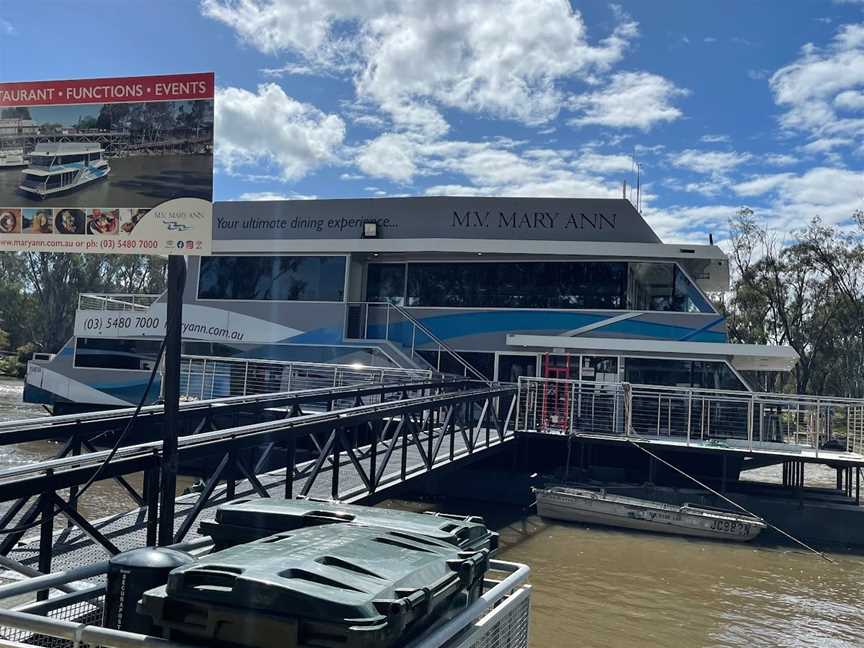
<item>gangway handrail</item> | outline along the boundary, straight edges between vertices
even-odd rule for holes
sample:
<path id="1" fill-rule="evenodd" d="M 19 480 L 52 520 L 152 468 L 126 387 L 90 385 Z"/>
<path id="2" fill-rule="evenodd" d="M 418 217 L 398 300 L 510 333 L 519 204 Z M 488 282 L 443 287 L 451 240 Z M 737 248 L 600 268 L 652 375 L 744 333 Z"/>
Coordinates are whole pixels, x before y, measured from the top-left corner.
<path id="1" fill-rule="evenodd" d="M 478 389 L 423 396 L 382 403 L 301 415 L 275 421 L 268 421 L 179 437 L 178 442 L 179 456 L 205 450 L 207 454 L 216 454 L 229 448 L 236 450 L 259 446 L 273 437 L 305 436 L 321 430 L 331 429 L 336 425 L 381 420 L 387 416 L 421 409 L 432 404 L 441 407 L 454 403 L 508 395 L 516 391 L 513 387 L 485 386 Z M 100 468 L 112 450 L 103 450 L 74 456 L 47 460 L 34 464 L 0 469 L 0 493 L 13 489 L 19 497 L 22 493 L 39 494 L 44 490 L 43 481 L 50 480 L 54 488 L 61 489 L 78 483 L 71 473 L 80 473 L 85 476 Z M 161 460 L 162 441 L 158 440 L 134 444 L 119 448 L 101 474 L 103 479 L 157 465 Z M 0 494 L 0 502 L 9 499 Z"/>
<path id="2" fill-rule="evenodd" d="M 404 393 L 443 388 L 457 391 L 476 383 L 467 379 L 459 381 L 433 380 L 375 385 L 332 387 L 286 392 L 281 392 L 180 402 L 179 414 L 182 418 L 218 414 L 228 414 L 246 408 L 257 411 L 270 407 L 282 407 L 314 403 L 332 403 L 345 398 Z M 97 434 L 104 430 L 117 428 L 124 424 L 136 412 L 134 407 L 120 409 L 47 417 L 40 417 L 18 421 L 0 422 L 0 446 L 27 441 L 50 439 L 67 434 Z M 151 424 L 164 414 L 164 405 L 157 404 L 143 407 L 138 415 L 139 423 L 146 421 Z M 99 429 L 87 430 L 88 425 Z"/>
<path id="3" fill-rule="evenodd" d="M 442 348 L 477 379 L 492 385 L 492 380 L 485 376 L 446 343 L 437 336 L 427 327 L 405 309 L 395 304 L 388 304 L 401 315 L 411 322 L 417 328 Z"/>
<path id="4" fill-rule="evenodd" d="M 367 315 L 365 327 L 363 327 L 364 339 L 376 339 L 368 337 L 368 308 L 373 307 L 384 308 L 386 315 L 385 334 L 384 341 L 391 341 L 389 330 L 391 322 L 390 311 L 394 311 L 401 316 L 414 327 L 415 331 L 419 330 L 437 345 L 439 350 L 443 349 L 476 379 L 491 385 L 495 382 L 485 376 L 465 359 L 454 349 L 436 335 L 426 326 L 406 309 L 390 302 L 347 302 L 346 305 L 349 309 L 353 305 L 365 307 Z M 415 334 L 412 334 L 411 361 L 415 360 L 416 351 L 414 347 Z M 346 309 L 346 330 L 347 326 L 348 313 Z M 429 364 L 426 360 L 420 356 L 424 363 Z"/>

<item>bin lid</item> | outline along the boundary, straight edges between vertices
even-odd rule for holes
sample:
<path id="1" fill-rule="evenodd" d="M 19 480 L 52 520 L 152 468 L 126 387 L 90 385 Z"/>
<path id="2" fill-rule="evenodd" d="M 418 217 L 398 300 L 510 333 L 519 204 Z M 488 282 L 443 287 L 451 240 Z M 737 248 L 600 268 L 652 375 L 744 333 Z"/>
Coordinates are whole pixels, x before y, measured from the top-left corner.
<path id="1" fill-rule="evenodd" d="M 350 525 L 327 525 L 281 533 L 199 558 L 196 563 L 179 567 L 170 573 L 165 591 L 168 598 L 185 599 L 276 614 L 325 620 L 344 619 L 360 621 L 404 614 L 415 606 L 427 606 L 437 597 L 454 594 L 481 579 L 488 563 L 486 551 L 464 552 L 453 546 L 419 534 Z"/>
<path id="2" fill-rule="evenodd" d="M 257 498 L 236 500 L 220 505 L 216 512 L 216 522 L 237 527 L 246 526 L 275 533 L 309 526 L 339 522 L 401 530 L 425 535 L 461 547 L 486 539 L 491 535 L 482 518 L 475 516 L 460 516 L 410 512 L 384 508 L 345 504 L 335 501 L 308 499 Z M 211 530 L 213 526 L 207 525 L 207 532 Z"/>

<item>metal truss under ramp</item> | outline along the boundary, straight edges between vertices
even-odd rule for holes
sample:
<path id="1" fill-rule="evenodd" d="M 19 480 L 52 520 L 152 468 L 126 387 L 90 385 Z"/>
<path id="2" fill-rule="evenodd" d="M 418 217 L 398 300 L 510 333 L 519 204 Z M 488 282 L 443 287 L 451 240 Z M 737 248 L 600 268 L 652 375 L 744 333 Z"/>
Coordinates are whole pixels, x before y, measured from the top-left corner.
<path id="1" fill-rule="evenodd" d="M 175 542 L 196 539 L 197 520 L 211 516 L 213 507 L 237 497 L 322 497 L 356 503 L 382 499 L 397 488 L 421 477 L 485 457 L 500 449 L 514 437 L 510 424 L 515 408 L 516 388 L 463 381 L 348 388 L 261 396 L 253 405 L 259 415 L 275 419 L 231 427 L 219 427 L 239 417 L 237 398 L 191 405 L 181 411 L 193 433 L 179 439 L 180 462 L 206 458 L 211 467 L 200 492 L 178 497 L 175 516 Z M 108 450 L 76 455 L 61 451 L 57 459 L 0 472 L 0 503 L 11 503 L 0 521 L 2 529 L 38 526 L 33 531 L 7 534 L 0 547 L 10 566 L 46 573 L 97 562 L 117 552 L 155 543 L 161 442 L 151 441 L 120 448 L 107 464 Z M 77 513 L 76 489 L 94 477 L 120 480 L 137 508 L 93 523 Z M 71 442 L 93 444 L 80 436 L 95 435 L 105 420 L 93 415 Z M 144 493 L 137 493 L 125 477 L 144 472 Z M 157 422 L 158 408 L 146 412 Z M 20 435 L 22 430 L 6 430 L 11 435 Z M 325 411 L 307 412 L 311 406 Z"/>

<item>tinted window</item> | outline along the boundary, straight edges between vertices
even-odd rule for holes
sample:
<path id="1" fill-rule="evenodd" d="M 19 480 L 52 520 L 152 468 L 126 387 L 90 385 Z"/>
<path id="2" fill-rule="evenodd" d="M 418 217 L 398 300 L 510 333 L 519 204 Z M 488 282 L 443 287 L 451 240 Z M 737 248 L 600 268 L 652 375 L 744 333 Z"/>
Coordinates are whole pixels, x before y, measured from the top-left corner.
<path id="1" fill-rule="evenodd" d="M 486 262 L 480 263 L 429 263 L 408 265 L 407 302 L 408 306 L 462 307 L 553 308 L 557 309 L 580 308 L 623 309 L 626 284 L 626 263 L 551 262 Z"/>
<path id="2" fill-rule="evenodd" d="M 399 305 L 404 305 L 405 282 L 405 264 L 369 264 L 367 272 L 366 302 L 387 302 Z"/>
<path id="3" fill-rule="evenodd" d="M 625 371 L 626 381 L 636 384 L 692 387 L 712 389 L 745 390 L 746 388 L 726 364 L 721 362 L 678 360 L 647 358 L 631 358 L 625 359 Z"/>
<path id="4" fill-rule="evenodd" d="M 714 312 L 714 310 L 696 287 L 691 283 L 687 277 L 675 264 L 640 262 L 630 263 L 629 274 L 629 295 L 630 307 L 635 310 L 689 312 Z"/>
<path id="5" fill-rule="evenodd" d="M 217 257 L 202 257 L 197 296 L 201 299 L 306 301 L 342 301 L 344 293 L 345 257 L 298 257 L 288 256 L 244 257 L 221 256 Z"/>
<path id="6" fill-rule="evenodd" d="M 161 343 L 159 341 L 143 340 L 108 339 L 95 339 L 79 338 L 77 341 L 74 362 L 75 366 L 81 368 L 98 368 L 140 370 L 151 370 L 154 363 Z"/>

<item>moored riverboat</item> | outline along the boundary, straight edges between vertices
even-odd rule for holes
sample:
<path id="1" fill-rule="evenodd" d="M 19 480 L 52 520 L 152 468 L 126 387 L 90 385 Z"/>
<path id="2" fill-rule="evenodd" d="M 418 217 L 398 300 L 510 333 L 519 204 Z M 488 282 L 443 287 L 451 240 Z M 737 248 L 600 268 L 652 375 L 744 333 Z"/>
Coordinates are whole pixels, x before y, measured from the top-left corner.
<path id="1" fill-rule="evenodd" d="M 101 145 L 97 143 L 84 143 L 64 142 L 37 144 L 31 155 L 28 168 L 23 170 L 19 189 L 30 197 L 42 199 L 57 194 L 76 189 L 84 185 L 106 177 L 110 172 L 110 166 L 104 155 Z"/>
<path id="2" fill-rule="evenodd" d="M 721 540 L 748 541 L 755 539 L 767 526 L 761 518 L 688 504 L 677 505 L 611 494 L 602 489 L 598 491 L 560 486 L 535 489 L 538 513 L 542 518 L 626 528 L 630 529 Z"/>

